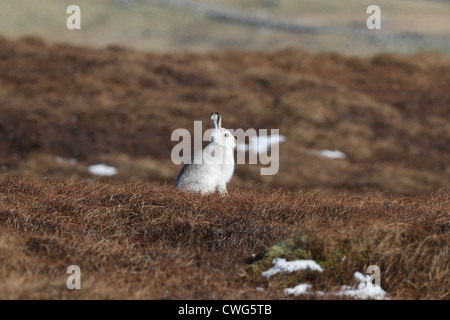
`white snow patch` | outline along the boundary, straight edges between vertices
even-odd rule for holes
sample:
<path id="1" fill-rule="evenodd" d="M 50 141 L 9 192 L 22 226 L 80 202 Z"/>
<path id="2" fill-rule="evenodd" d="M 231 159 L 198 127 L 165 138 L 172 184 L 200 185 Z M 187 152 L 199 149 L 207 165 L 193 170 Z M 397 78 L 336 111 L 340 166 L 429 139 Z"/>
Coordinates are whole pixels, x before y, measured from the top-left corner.
<path id="1" fill-rule="evenodd" d="M 386 292 L 378 285 L 372 284 L 370 275 L 365 276 L 359 272 L 355 272 L 354 277 L 359 283 L 357 288 L 350 286 L 342 285 L 340 291 L 336 293 L 329 293 L 332 295 L 339 296 L 343 296 L 343 295 L 351 297 L 355 299 L 365 300 L 368 299 L 381 300 L 385 299 Z M 313 286 L 309 284 L 299 284 L 292 288 L 287 288 L 283 291 L 286 295 L 291 294 L 298 296 L 307 294 L 310 295 L 325 295 L 324 291 L 315 291 L 309 292 L 308 290 Z"/>
<path id="2" fill-rule="evenodd" d="M 308 289 L 312 287 L 312 285 L 310 284 L 299 284 L 292 288 L 287 288 L 282 291 L 286 294 L 286 295 L 291 294 L 298 296 L 301 295 L 306 294 Z"/>
<path id="3" fill-rule="evenodd" d="M 271 276 L 280 272 L 289 273 L 296 271 L 309 269 L 309 270 L 322 272 L 323 270 L 320 265 L 313 260 L 303 260 L 287 261 L 283 258 L 276 258 L 272 260 L 273 267 L 266 271 L 262 272 L 263 276 L 268 278 Z"/>
<path id="4" fill-rule="evenodd" d="M 103 164 L 94 164 L 96 165 L 91 165 L 88 170 L 91 174 L 103 176 L 112 176 L 118 173 L 118 172 L 117 168 Z"/>
<path id="5" fill-rule="evenodd" d="M 269 136 L 253 136 L 249 137 L 249 144 L 238 144 L 237 149 L 244 152 L 248 151 L 259 154 L 266 154 L 269 149 L 274 145 L 279 144 L 286 141 L 286 137 L 282 135 L 273 135 Z"/>
<path id="6" fill-rule="evenodd" d="M 321 156 L 331 159 L 344 159 L 346 158 L 346 154 L 340 151 L 334 150 L 335 151 L 331 150 L 324 149 L 317 152 Z"/>
<path id="7" fill-rule="evenodd" d="M 361 272 L 355 272 L 354 277 L 359 283 L 357 288 L 349 286 L 342 286 L 340 292 L 336 293 L 336 295 L 343 295 L 352 297 L 356 299 L 360 299 L 364 300 L 369 299 L 381 300 L 385 298 L 386 293 L 379 285 L 371 283 L 371 277 L 368 275 L 364 276 Z"/>

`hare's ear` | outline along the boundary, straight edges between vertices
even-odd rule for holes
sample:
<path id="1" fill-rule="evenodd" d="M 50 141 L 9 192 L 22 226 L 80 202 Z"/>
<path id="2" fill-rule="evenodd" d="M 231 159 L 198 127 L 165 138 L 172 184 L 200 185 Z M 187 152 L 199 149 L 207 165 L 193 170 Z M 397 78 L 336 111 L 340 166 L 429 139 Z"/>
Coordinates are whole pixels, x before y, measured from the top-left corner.
<path id="1" fill-rule="evenodd" d="M 217 123 L 215 117 L 215 113 L 211 113 L 211 120 L 212 126 L 215 130 L 217 127 Z"/>
<path id="2" fill-rule="evenodd" d="M 221 127 L 221 118 L 219 114 L 217 113 L 211 113 L 211 119 L 212 125 L 214 129 L 220 129 Z"/>
<path id="3" fill-rule="evenodd" d="M 216 113 L 217 117 L 218 129 L 221 129 L 222 127 L 222 118 L 219 113 Z"/>

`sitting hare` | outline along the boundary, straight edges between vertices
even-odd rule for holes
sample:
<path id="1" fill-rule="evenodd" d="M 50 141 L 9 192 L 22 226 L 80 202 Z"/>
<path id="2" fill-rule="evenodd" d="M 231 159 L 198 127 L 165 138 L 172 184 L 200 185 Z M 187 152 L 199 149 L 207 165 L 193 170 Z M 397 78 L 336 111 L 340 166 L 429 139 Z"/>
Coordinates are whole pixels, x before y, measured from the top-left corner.
<path id="1" fill-rule="evenodd" d="M 230 180 L 234 171 L 234 149 L 237 143 L 236 140 L 229 130 L 222 128 L 222 118 L 219 113 L 211 113 L 211 120 L 213 128 L 211 133 L 210 144 L 202 150 L 198 151 L 193 155 L 189 164 L 185 164 L 178 176 L 174 186 L 176 188 L 183 188 L 187 190 L 200 192 L 204 194 L 219 191 L 222 195 L 227 193 L 226 185 Z"/>

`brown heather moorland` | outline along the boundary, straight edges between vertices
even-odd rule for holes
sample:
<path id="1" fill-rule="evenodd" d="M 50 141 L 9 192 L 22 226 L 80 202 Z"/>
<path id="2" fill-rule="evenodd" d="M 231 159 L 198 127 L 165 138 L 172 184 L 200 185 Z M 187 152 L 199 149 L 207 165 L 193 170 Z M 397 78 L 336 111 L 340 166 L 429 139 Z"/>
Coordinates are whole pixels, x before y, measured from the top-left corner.
<path id="1" fill-rule="evenodd" d="M 381 268 L 381 285 L 390 299 L 450 299 L 449 253 L 450 109 L 450 60 L 433 53 L 405 56 L 385 54 L 369 58 L 346 57 L 331 53 L 313 54 L 295 49 L 267 52 L 180 53 L 168 54 L 143 53 L 116 46 L 100 49 L 81 48 L 63 44 L 49 44 L 38 38 L 30 37 L 15 41 L 0 38 L 0 206 L 0 299 L 341 299 L 333 294 L 343 285 L 355 285 L 352 274 L 375 264 Z M 208 116 L 213 110 L 222 113 L 226 128 L 278 128 L 288 141 L 280 145 L 280 172 L 274 176 L 260 176 L 258 165 L 238 165 L 226 197 L 177 192 L 171 187 L 181 166 L 172 165 L 170 135 L 175 128 L 193 129 L 193 120 L 203 120 L 203 129 L 209 128 Z M 324 268 L 324 272 L 297 272 L 265 278 L 260 273 L 270 268 L 275 255 L 289 260 L 313 259 Z M 117 176 L 95 179 L 86 169 L 93 163 L 105 163 L 119 168 Z M 79 265 L 82 272 L 82 290 L 69 291 L 66 287 L 68 265 Z M 306 282 L 326 295 L 286 296 L 282 289 Z M 314 155 L 320 149 L 341 150 L 347 159 L 333 160 Z"/>
<path id="2" fill-rule="evenodd" d="M 288 49 L 269 53 L 229 52 L 205 54 L 176 53 L 167 55 L 138 52 L 120 47 L 111 47 L 101 50 L 46 43 L 38 38 L 29 37 L 18 41 L 0 40 L 0 167 L 9 174 L 84 180 L 92 178 L 87 169 L 88 165 L 101 162 L 118 167 L 119 174 L 107 180 L 114 182 L 138 182 L 151 181 L 172 184 L 181 167 L 170 162 L 172 148 L 178 143 L 170 141 L 171 133 L 178 128 L 186 128 L 193 132 L 193 120 L 202 120 L 204 130 L 210 127 L 209 114 L 216 111 L 223 115 L 225 128 L 279 129 L 288 140 L 280 146 L 280 170 L 275 176 L 260 176 L 260 165 L 238 165 L 230 187 L 257 189 L 284 188 L 333 192 L 338 191 L 365 192 L 379 191 L 405 195 L 421 195 L 450 185 L 450 59 L 432 53 L 409 56 L 379 55 L 372 58 L 346 57 L 331 53 L 313 54 L 295 49 Z M 322 149 L 340 150 L 348 156 L 343 160 L 334 160 L 318 156 L 313 153 Z M 77 163 L 73 166 L 66 161 L 57 161 L 58 157 L 75 159 Z"/>
<path id="3" fill-rule="evenodd" d="M 302 298 L 337 298 L 331 295 L 344 284 L 351 285 L 354 270 L 364 271 L 371 264 L 377 264 L 382 271 L 381 285 L 392 299 L 448 299 L 450 286 L 448 246 L 449 238 L 448 193 L 441 192 L 428 196 L 410 198 L 371 194 L 357 196 L 345 193 L 331 195 L 309 192 L 267 191 L 231 191 L 228 196 L 210 195 L 206 196 L 176 191 L 171 187 L 156 184 L 58 183 L 53 181 L 31 182 L 27 179 L 5 176 L 0 179 L 0 198 L 2 205 L 0 216 L 0 283 L 0 298 L 79 299 L 286 299 L 282 289 L 306 282 L 313 284 L 314 289 L 326 292 L 326 296 L 306 296 Z M 291 238 L 291 245 L 277 252 L 280 257 L 291 259 L 315 259 L 324 269 L 323 273 L 303 272 L 276 275 L 267 279 L 260 274 L 271 266 L 270 246 Z M 82 269 L 82 289 L 71 291 L 66 288 L 66 268 L 74 263 Z"/>

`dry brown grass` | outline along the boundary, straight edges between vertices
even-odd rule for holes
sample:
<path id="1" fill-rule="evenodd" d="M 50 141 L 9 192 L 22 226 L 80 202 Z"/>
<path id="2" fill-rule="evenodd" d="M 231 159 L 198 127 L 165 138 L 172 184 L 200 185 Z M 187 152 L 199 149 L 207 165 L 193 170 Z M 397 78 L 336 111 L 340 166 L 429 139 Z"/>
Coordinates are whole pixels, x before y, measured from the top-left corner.
<path id="1" fill-rule="evenodd" d="M 13 41 L 0 38 L 0 167 L 3 172 L 0 181 L 0 298 L 85 299 L 89 298 L 176 299 L 285 299 L 282 289 L 306 281 L 329 295 L 303 298 L 337 298 L 331 294 L 344 284 L 351 284 L 353 270 L 363 272 L 373 263 L 382 269 L 382 286 L 393 299 L 448 299 L 450 285 L 448 272 L 450 151 L 449 96 L 450 61 L 434 53 L 410 56 L 382 55 L 367 59 L 328 54 L 314 54 L 292 49 L 269 53 L 227 52 L 211 54 L 146 54 L 119 47 L 92 49 L 47 43 L 34 37 Z M 227 128 L 279 128 L 288 141 L 280 147 L 280 171 L 276 176 L 261 177 L 258 166 L 238 165 L 226 198 L 216 195 L 202 196 L 174 191 L 171 187 L 180 168 L 170 163 L 171 133 L 175 128 L 192 128 L 194 120 L 204 120 L 204 128 L 208 128 L 207 116 L 212 110 L 223 114 Z M 314 259 L 326 268 L 322 274 L 301 273 L 263 278 L 260 272 L 269 268 L 274 254 L 291 259 Z M 88 165 L 99 162 L 115 165 L 120 171 L 116 177 L 94 180 L 87 170 Z M 82 291 L 66 290 L 66 268 L 73 263 L 82 268 Z M 339 149 L 349 156 L 344 160 L 330 160 L 311 154 L 311 149 Z M 58 157 L 76 158 L 77 164 L 58 161 Z"/>
<path id="2" fill-rule="evenodd" d="M 319 193 L 278 191 L 265 192 L 234 190 L 227 198 L 216 195 L 201 196 L 173 190 L 171 186 L 152 184 L 119 184 L 42 181 L 36 182 L 4 175 L 0 180 L 0 280 L 2 287 L 0 298 L 43 299 L 286 299 L 282 289 L 300 282 L 309 282 L 317 289 L 331 294 L 343 284 L 351 284 L 353 270 L 364 272 L 368 265 L 377 264 L 382 270 L 382 286 L 392 299 L 448 299 L 450 287 L 448 245 L 450 238 L 449 194 L 444 190 L 429 196 L 415 197 L 399 197 L 375 194 L 357 196 L 345 193 L 329 195 Z M 277 275 L 267 280 L 260 273 L 270 267 L 272 245 L 285 247 L 278 255 L 290 259 L 307 258 L 317 260 L 326 270 L 320 274 L 298 272 L 289 276 Z M 82 291 L 69 291 L 66 287 L 66 268 L 74 263 L 82 269 Z M 330 295 L 322 297 L 305 296 L 301 298 L 337 298 Z"/>
<path id="3" fill-rule="evenodd" d="M 59 44 L 51 45 L 37 38 L 29 37 L 18 41 L 0 40 L 0 158 L 0 165 L 10 174 L 44 177 L 72 178 L 85 180 L 92 177 L 87 171 L 87 166 L 100 161 L 119 167 L 119 175 L 108 180 L 112 182 L 129 181 L 173 183 L 180 168 L 170 162 L 170 151 L 176 143 L 169 140 L 172 130 L 179 128 L 193 129 L 193 120 L 203 120 L 203 129 L 209 128 L 208 116 L 211 111 L 220 111 L 224 117 L 224 125 L 230 128 L 278 128 L 288 139 L 280 148 L 280 171 L 276 176 L 260 177 L 258 165 L 238 165 L 232 183 L 234 187 L 268 189 L 282 187 L 292 189 L 363 192 L 382 191 L 410 195 L 429 193 L 447 185 L 450 178 L 450 125 L 448 121 L 450 97 L 447 85 L 450 81 L 450 61 L 438 55 L 424 54 L 411 56 L 381 55 L 368 59 L 345 57 L 335 54 L 311 54 L 300 50 L 288 49 L 271 53 L 226 52 L 211 54 L 197 54 L 181 53 L 166 55 L 136 52 L 125 48 L 88 49 Z M 349 156 L 344 160 L 332 160 L 312 155 L 309 151 L 318 149 L 339 149 Z M 69 166 L 57 162 L 56 157 L 77 158 L 77 165 Z"/>

